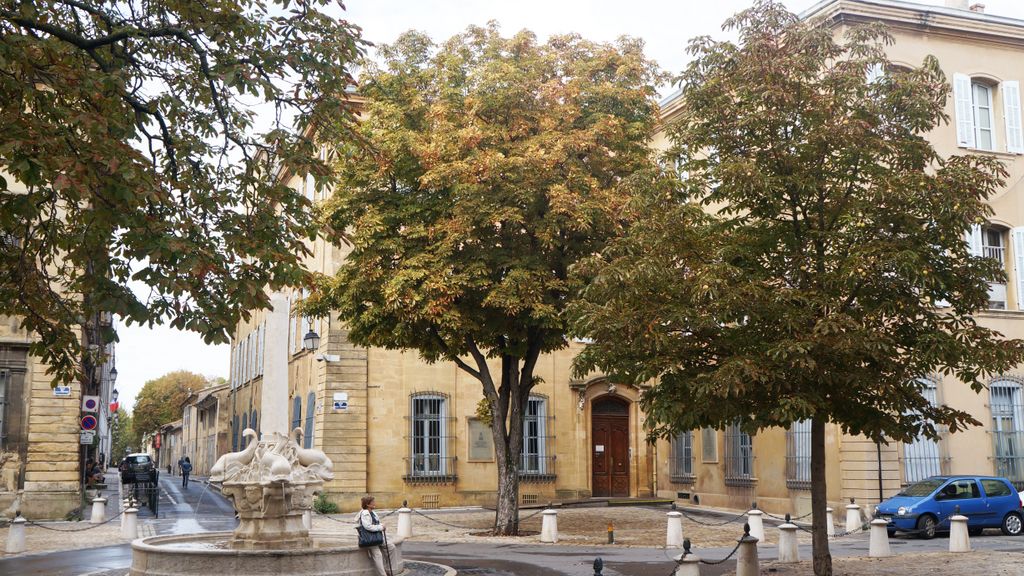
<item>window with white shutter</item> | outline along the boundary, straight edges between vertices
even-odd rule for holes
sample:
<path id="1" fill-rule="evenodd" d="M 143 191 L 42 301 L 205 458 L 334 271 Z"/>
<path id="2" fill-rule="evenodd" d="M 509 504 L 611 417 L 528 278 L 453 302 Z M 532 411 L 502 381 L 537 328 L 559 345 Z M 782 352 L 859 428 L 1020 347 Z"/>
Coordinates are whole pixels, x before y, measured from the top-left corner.
<path id="1" fill-rule="evenodd" d="M 1001 94 L 1003 102 L 1005 127 L 1006 126 L 1007 149 L 1008 153 L 1024 154 L 1024 130 L 1022 130 L 1022 122 L 1019 81 L 1006 81 L 1001 84 Z"/>
<path id="2" fill-rule="evenodd" d="M 954 77 L 954 95 L 958 146 L 971 148 L 975 148 L 975 137 L 974 116 L 971 79 L 967 75 L 956 73 Z"/>
<path id="3" fill-rule="evenodd" d="M 1024 227 L 1016 227 L 1011 230 L 1011 240 L 1013 253 L 1014 275 L 1016 290 L 1016 298 L 1018 310 L 1024 311 Z"/>
<path id="4" fill-rule="evenodd" d="M 993 88 L 980 82 L 972 82 L 972 97 L 973 117 L 975 128 L 975 148 L 983 150 L 995 150 L 995 139 L 993 115 L 992 96 Z"/>
<path id="5" fill-rule="evenodd" d="M 969 230 L 965 234 L 965 240 L 968 245 L 969 253 L 973 256 L 979 257 L 982 256 L 983 249 L 982 234 L 981 226 L 978 224 L 973 224 Z"/>

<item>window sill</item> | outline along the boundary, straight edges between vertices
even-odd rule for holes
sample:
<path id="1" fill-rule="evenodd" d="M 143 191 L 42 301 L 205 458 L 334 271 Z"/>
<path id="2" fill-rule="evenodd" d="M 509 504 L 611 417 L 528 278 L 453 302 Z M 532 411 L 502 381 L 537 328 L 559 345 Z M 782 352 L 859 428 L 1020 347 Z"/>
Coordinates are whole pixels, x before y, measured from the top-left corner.
<path id="1" fill-rule="evenodd" d="M 408 484 L 453 484 L 457 481 L 457 476 L 453 474 L 449 475 L 404 475 L 403 478 L 404 482 Z"/>
<path id="2" fill-rule="evenodd" d="M 695 483 L 695 476 L 691 475 L 670 475 L 670 482 L 674 484 L 691 485 Z"/>
<path id="3" fill-rule="evenodd" d="M 756 485 L 757 479 L 753 477 L 728 477 L 724 479 L 725 486 L 733 486 L 750 487 Z"/>
<path id="4" fill-rule="evenodd" d="M 1002 158 L 1013 159 L 1020 157 L 1023 154 L 994 150 L 989 150 L 964 146 L 958 144 L 959 149 L 978 154 L 990 155 Z"/>
<path id="5" fill-rule="evenodd" d="M 526 473 L 520 472 L 520 481 L 526 483 L 537 483 L 554 482 L 558 476 L 552 473 L 550 474 Z"/>

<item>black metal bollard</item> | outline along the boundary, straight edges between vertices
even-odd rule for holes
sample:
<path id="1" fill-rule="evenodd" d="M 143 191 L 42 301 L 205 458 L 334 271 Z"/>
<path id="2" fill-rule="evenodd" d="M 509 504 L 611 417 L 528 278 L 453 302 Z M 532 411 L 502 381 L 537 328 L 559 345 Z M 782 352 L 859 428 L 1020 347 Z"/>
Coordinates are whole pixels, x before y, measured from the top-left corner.
<path id="1" fill-rule="evenodd" d="M 598 556 L 593 563 L 594 572 L 594 576 L 602 576 L 603 566 L 603 560 Z"/>
<path id="2" fill-rule="evenodd" d="M 614 544 L 614 527 L 613 522 L 609 521 L 607 528 L 608 538 L 608 544 Z"/>

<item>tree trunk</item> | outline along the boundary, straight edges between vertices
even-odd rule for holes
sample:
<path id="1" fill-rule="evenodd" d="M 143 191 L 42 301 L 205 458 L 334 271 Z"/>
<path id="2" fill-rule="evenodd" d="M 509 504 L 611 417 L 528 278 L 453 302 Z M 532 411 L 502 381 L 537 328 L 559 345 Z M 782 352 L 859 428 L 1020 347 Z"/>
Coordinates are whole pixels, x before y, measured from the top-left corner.
<path id="1" fill-rule="evenodd" d="M 495 535 L 504 535 L 511 536 L 518 535 L 518 488 L 519 482 L 518 465 L 510 466 L 508 462 L 498 457 L 498 484 L 496 514 L 494 529 Z"/>
<path id="2" fill-rule="evenodd" d="M 812 420 L 811 427 L 811 493 L 812 515 L 812 541 L 813 571 L 816 576 L 832 576 L 832 559 L 830 553 L 826 525 L 826 510 L 827 504 L 825 438 L 825 431 L 826 419 L 822 417 L 817 417 Z"/>
<path id="3" fill-rule="evenodd" d="M 529 393 L 529 386 L 523 391 L 517 359 L 506 359 L 502 377 L 502 382 L 492 418 L 492 431 L 495 442 L 498 477 L 498 485 L 494 534 L 499 535 L 518 536 L 519 472 L 523 441 L 523 425 L 525 398 Z"/>

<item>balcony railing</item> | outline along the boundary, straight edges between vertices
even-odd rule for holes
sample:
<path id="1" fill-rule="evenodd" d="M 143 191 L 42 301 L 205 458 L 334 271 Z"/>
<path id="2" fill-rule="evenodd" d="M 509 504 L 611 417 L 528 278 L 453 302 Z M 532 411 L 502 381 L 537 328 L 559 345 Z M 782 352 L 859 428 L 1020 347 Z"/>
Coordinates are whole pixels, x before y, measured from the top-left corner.
<path id="1" fill-rule="evenodd" d="M 991 258 L 1000 262 L 1005 262 L 1005 248 L 1001 246 L 982 246 L 982 255 L 987 258 Z"/>

